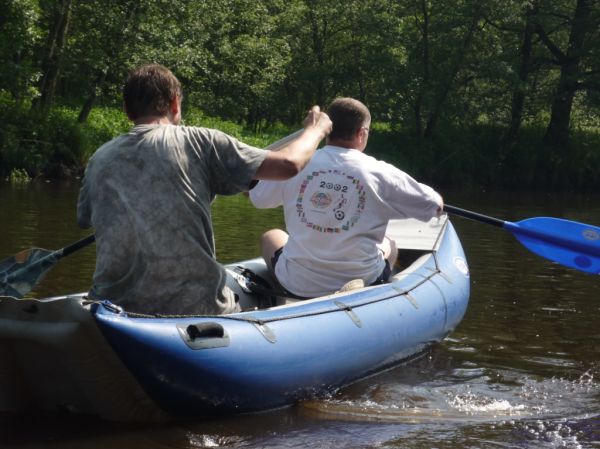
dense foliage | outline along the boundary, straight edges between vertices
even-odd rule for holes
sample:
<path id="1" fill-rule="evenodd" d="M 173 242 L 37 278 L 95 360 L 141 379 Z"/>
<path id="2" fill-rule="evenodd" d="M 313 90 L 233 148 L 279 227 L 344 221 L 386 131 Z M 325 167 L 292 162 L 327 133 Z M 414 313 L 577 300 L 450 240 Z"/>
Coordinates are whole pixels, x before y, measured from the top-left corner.
<path id="1" fill-rule="evenodd" d="M 298 127 L 305 110 L 313 104 L 325 105 L 338 95 L 355 96 L 369 105 L 376 123 L 369 150 L 431 182 L 454 184 L 467 182 L 488 185 L 537 184 L 580 187 L 600 187 L 600 0 L 327 0 L 85 0 L 0 0 L 0 175 L 6 176 L 14 169 L 26 170 L 30 175 L 66 176 L 80 170 L 96 146 L 128 127 L 120 110 L 120 88 L 128 70 L 144 62 L 159 62 L 173 69 L 185 87 L 186 123 L 233 127 L 241 137 L 257 136 L 272 140 Z"/>

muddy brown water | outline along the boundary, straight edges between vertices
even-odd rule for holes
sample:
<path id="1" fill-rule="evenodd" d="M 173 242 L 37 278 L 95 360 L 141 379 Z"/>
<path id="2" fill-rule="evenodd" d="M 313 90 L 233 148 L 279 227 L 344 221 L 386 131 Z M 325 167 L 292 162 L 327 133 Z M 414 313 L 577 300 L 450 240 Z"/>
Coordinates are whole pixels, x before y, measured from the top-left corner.
<path id="1" fill-rule="evenodd" d="M 464 320 L 449 337 L 418 359 L 333 393 L 330 397 L 260 414 L 172 423 L 162 426 L 113 424 L 85 417 L 61 416 L 0 417 L 0 448 L 8 448 L 250 448 L 546 448 L 600 448 L 600 278 L 556 265 L 529 252 L 506 231 L 456 217 L 452 219 L 465 249 L 471 270 L 472 290 L 470 304 Z M 88 234 L 76 227 L 75 208 L 79 184 L 75 181 L 71 183 L 39 182 L 22 185 L 0 184 L 0 259 L 32 246 L 56 250 Z M 600 225 L 600 195 L 594 193 L 488 192 L 475 189 L 467 192 L 442 192 L 450 204 L 515 222 L 533 216 L 551 216 Z M 243 196 L 217 199 L 213 207 L 218 258 L 225 263 L 258 255 L 258 238 L 266 229 L 283 226 L 280 210 L 256 211 Z M 93 245 L 59 262 L 31 295 L 42 297 L 87 290 L 94 267 Z"/>

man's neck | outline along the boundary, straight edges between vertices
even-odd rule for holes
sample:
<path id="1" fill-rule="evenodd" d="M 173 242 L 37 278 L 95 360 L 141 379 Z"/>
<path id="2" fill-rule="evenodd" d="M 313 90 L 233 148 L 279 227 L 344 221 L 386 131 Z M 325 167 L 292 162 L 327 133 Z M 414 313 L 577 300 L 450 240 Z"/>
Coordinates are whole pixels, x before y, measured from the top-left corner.
<path id="1" fill-rule="evenodd" d="M 357 150 L 357 142 L 353 141 L 354 140 L 335 139 L 331 139 L 327 141 L 327 145 L 328 145 L 349 149 Z"/>
<path id="2" fill-rule="evenodd" d="M 138 119 L 134 120 L 134 124 L 136 125 L 157 124 L 174 124 L 172 120 L 171 120 L 169 116 L 145 116 L 143 117 L 139 117 Z"/>

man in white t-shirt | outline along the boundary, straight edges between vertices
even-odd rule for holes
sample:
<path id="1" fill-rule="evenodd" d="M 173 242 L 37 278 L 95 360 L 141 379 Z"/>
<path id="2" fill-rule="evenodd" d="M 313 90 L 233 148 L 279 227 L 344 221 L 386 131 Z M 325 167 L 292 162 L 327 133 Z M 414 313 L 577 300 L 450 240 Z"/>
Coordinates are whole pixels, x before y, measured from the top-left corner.
<path id="1" fill-rule="evenodd" d="M 406 173 L 389 164 L 364 154 L 368 139 L 371 119 L 367 106 L 353 98 L 338 98 L 332 102 L 326 112 L 334 124 L 325 147 L 317 151 L 304 169 L 297 176 L 285 181 L 260 181 L 250 192 L 250 199 L 257 208 L 272 208 L 283 205 L 285 221 L 288 233 L 278 229 L 267 231 L 261 238 L 262 255 L 282 286 L 289 292 L 299 297 L 315 297 L 333 293 L 351 280 L 361 279 L 366 286 L 386 282 L 397 255 L 395 245 L 384 236 L 389 219 L 410 217 L 425 221 L 440 214 L 443 208 L 442 197 L 431 188 L 416 181 Z"/>

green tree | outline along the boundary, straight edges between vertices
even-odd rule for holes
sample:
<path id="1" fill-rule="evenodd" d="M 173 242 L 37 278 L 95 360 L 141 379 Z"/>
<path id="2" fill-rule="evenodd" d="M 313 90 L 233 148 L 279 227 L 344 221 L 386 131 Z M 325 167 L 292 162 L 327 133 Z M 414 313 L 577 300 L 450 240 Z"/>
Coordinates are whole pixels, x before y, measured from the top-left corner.
<path id="1" fill-rule="evenodd" d="M 477 68 L 481 66 L 481 60 L 488 57 L 484 29 L 484 19 L 488 3 L 479 1 L 443 2 L 431 2 L 427 0 L 412 1 L 403 11 L 404 16 L 402 33 L 403 45 L 408 56 L 404 70 L 400 73 L 399 84 L 406 86 L 404 101 L 398 104 L 403 108 L 398 111 L 398 116 L 407 120 L 412 116 L 412 125 L 418 140 L 431 141 L 442 117 L 448 114 L 450 119 L 459 120 L 474 103 L 466 101 L 469 97 L 462 96 L 458 97 L 457 93 L 478 78 Z"/>
<path id="2" fill-rule="evenodd" d="M 591 88 L 598 80 L 598 64 L 597 59 L 589 59 L 598 54 L 594 52 L 594 44 L 597 45 L 600 25 L 600 4 L 595 0 L 576 0 L 574 7 L 568 2 L 561 4 L 555 10 L 555 3 L 548 5 L 544 13 L 545 22 L 538 21 L 535 28 L 536 32 L 548 50 L 552 63 L 558 68 L 560 72 L 553 96 L 550 120 L 543 141 L 550 147 L 560 151 L 568 147 L 570 126 L 573 103 L 575 95 L 578 90 Z"/>
<path id="3" fill-rule="evenodd" d="M 173 31 L 173 44 L 165 54 L 168 59 L 177 56 L 169 63 L 184 81 L 190 92 L 190 101 L 208 114 L 246 122 L 257 130 L 262 120 L 273 116 L 273 110 L 280 106 L 277 95 L 286 73 L 290 50 L 279 28 L 281 16 L 286 14 L 286 4 L 282 1 L 227 0 L 220 2 L 188 2 L 184 12 L 188 26 Z"/>
<path id="4" fill-rule="evenodd" d="M 53 102 L 59 79 L 63 61 L 71 19 L 71 15 L 73 0 L 51 0 L 40 2 L 43 6 L 42 9 L 45 13 L 47 26 L 47 34 L 45 46 L 41 48 L 41 76 L 39 84 L 39 97 L 36 97 L 33 103 L 34 108 L 47 114 Z"/>
<path id="5" fill-rule="evenodd" d="M 514 68 L 513 72 L 514 76 L 512 86 L 510 118 L 508 127 L 502 136 L 500 147 L 500 156 L 503 160 L 509 152 L 513 149 L 516 143 L 518 134 L 522 124 L 525 111 L 525 104 L 530 86 L 530 81 L 533 69 L 533 64 L 534 30 L 539 11 L 538 0 L 532 0 L 531 3 L 525 3 L 523 7 L 525 13 L 516 19 L 521 23 L 520 28 L 517 24 L 517 31 L 520 36 L 520 43 L 517 47 L 518 49 L 518 55 L 513 64 Z"/>
<path id="6" fill-rule="evenodd" d="M 68 50 L 68 59 L 70 63 L 65 69 L 67 73 L 64 89 L 80 99 L 81 107 L 78 116 L 78 123 L 85 123 L 99 95 L 115 96 L 129 67 L 128 63 L 129 55 L 137 40 L 137 34 L 148 8 L 148 1 L 121 1 L 91 0 L 79 4 L 74 12 L 71 43 Z"/>
<path id="7" fill-rule="evenodd" d="M 18 103 L 31 96 L 34 83 L 39 70 L 33 60 L 33 53 L 41 37 L 41 31 L 38 25 L 40 11 L 37 2 L 33 0 L 0 0 L 0 90 L 8 92 L 14 101 Z"/>

